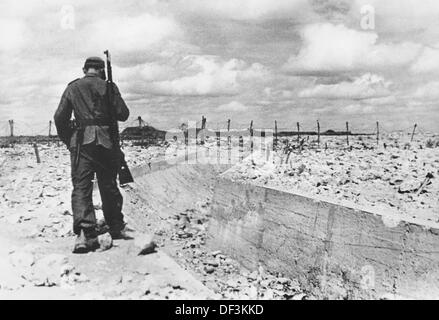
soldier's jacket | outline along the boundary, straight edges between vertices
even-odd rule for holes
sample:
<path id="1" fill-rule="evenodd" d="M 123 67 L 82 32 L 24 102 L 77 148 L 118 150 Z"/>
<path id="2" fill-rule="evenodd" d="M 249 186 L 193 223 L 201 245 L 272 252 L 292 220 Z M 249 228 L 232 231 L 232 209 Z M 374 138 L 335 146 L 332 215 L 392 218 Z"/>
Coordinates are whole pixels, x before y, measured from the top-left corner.
<path id="1" fill-rule="evenodd" d="M 55 123 L 59 137 L 70 149 L 76 146 L 77 133 L 70 128 L 70 120 L 73 112 L 74 116 L 79 122 L 82 120 L 98 120 L 107 123 L 110 121 L 110 115 L 106 100 L 107 82 L 96 75 L 88 75 L 83 78 L 76 80 L 69 84 L 62 97 L 58 108 L 54 117 Z M 95 142 L 97 144 L 109 149 L 113 146 L 111 141 L 109 127 L 107 126 L 98 126 L 94 125 L 85 127 L 83 141 L 83 145 L 89 144 Z M 129 111 L 116 85 L 114 85 L 114 103 L 118 121 L 126 121 L 129 116 Z"/>

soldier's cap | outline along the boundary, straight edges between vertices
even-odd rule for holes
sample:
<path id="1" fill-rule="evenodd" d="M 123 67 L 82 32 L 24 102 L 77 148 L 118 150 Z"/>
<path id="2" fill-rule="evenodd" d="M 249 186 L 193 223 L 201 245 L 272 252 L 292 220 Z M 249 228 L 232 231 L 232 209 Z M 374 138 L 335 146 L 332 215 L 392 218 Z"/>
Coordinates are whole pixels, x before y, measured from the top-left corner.
<path id="1" fill-rule="evenodd" d="M 99 57 L 90 57 L 85 61 L 84 68 L 87 69 L 91 68 L 98 69 L 103 69 L 105 68 L 105 64 L 104 60 Z"/>

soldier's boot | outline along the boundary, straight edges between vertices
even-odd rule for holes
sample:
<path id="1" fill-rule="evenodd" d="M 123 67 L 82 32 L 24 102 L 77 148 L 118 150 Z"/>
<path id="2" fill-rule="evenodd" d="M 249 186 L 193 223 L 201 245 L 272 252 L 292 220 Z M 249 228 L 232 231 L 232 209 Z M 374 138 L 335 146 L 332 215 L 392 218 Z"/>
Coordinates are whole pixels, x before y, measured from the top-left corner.
<path id="1" fill-rule="evenodd" d="M 132 234 L 133 230 L 124 225 L 122 228 L 114 229 L 115 228 L 110 228 L 109 232 L 113 240 L 133 240 L 134 238 Z"/>
<path id="2" fill-rule="evenodd" d="M 101 219 L 97 222 L 96 231 L 98 235 L 102 235 L 109 232 L 110 230 L 110 228 L 106 222 L 105 219 Z"/>
<path id="3" fill-rule="evenodd" d="M 96 250 L 100 247 L 98 239 L 95 232 L 86 232 L 82 229 L 80 234 L 76 239 L 74 248 L 73 253 L 78 254 L 83 254 L 91 252 Z"/>

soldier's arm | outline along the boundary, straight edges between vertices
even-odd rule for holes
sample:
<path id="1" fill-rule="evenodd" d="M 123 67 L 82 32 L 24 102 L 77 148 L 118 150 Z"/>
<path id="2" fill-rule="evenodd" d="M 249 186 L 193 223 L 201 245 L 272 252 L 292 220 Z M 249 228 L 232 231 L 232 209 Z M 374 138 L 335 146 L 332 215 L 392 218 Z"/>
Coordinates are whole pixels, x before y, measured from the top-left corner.
<path id="1" fill-rule="evenodd" d="M 130 113 L 128 108 L 125 102 L 121 96 L 120 92 L 115 83 L 114 86 L 114 102 L 116 110 L 117 118 L 118 121 L 122 121 L 122 122 L 126 121 L 129 117 Z"/>
<path id="2" fill-rule="evenodd" d="M 59 105 L 54 116 L 55 126 L 56 126 L 59 137 L 68 147 L 70 143 L 70 139 L 72 135 L 73 131 L 69 123 L 72 115 L 73 107 L 71 101 L 69 97 L 69 88 L 67 88 L 64 93 L 62 97 Z"/>

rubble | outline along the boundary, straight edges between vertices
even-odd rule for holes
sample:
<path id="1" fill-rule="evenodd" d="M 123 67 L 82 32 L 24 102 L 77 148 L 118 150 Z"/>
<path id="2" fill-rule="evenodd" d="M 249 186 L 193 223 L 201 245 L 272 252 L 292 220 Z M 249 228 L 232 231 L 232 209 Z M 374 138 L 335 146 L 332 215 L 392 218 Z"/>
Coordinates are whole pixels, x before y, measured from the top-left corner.
<path id="1" fill-rule="evenodd" d="M 154 235 L 142 234 L 136 236 L 134 241 L 135 245 L 139 250 L 138 256 L 139 255 L 147 255 L 155 252 L 157 246 L 154 240 Z"/>
<path id="2" fill-rule="evenodd" d="M 283 277 L 280 275 L 272 275 L 261 270 L 250 272 L 244 268 L 235 260 L 225 254 L 221 251 L 210 251 L 205 244 L 207 235 L 206 232 L 206 226 L 209 222 L 209 211 L 210 201 L 203 203 L 196 203 L 195 209 L 183 211 L 169 219 L 171 229 L 161 232 L 161 241 L 165 241 L 166 246 L 171 246 L 175 248 L 175 258 L 188 269 L 193 270 L 198 276 L 202 278 L 204 283 L 215 292 L 219 293 L 223 299 L 289 299 L 294 295 L 302 291 L 297 281 Z M 178 236 L 182 230 L 192 230 L 192 237 L 182 237 Z"/>
<path id="3" fill-rule="evenodd" d="M 376 147 L 376 141 L 365 138 L 351 141 L 352 150 L 343 148 L 342 138 L 333 137 L 328 139 L 328 149 L 304 149 L 301 153 L 293 151 L 289 155 L 286 163 L 287 155 L 280 151 L 271 154 L 269 161 L 263 156 L 256 154 L 235 165 L 222 175 L 232 180 L 285 190 L 345 205 L 353 204 L 366 210 L 386 210 L 397 215 L 414 216 L 435 222 L 439 221 L 439 214 L 432 209 L 438 206 L 436 200 L 439 196 L 439 180 L 431 178 L 427 181 L 423 180 L 427 175 L 439 172 L 439 148 L 419 148 L 415 146 L 429 138 L 418 134 L 418 140 L 413 142 L 408 150 L 402 142 L 411 137 L 400 134 L 381 138 L 386 144 L 386 148 Z"/>
<path id="4" fill-rule="evenodd" d="M 398 192 L 401 193 L 409 193 L 417 191 L 421 185 L 421 184 L 418 180 L 412 179 L 404 181 L 399 185 Z"/>

